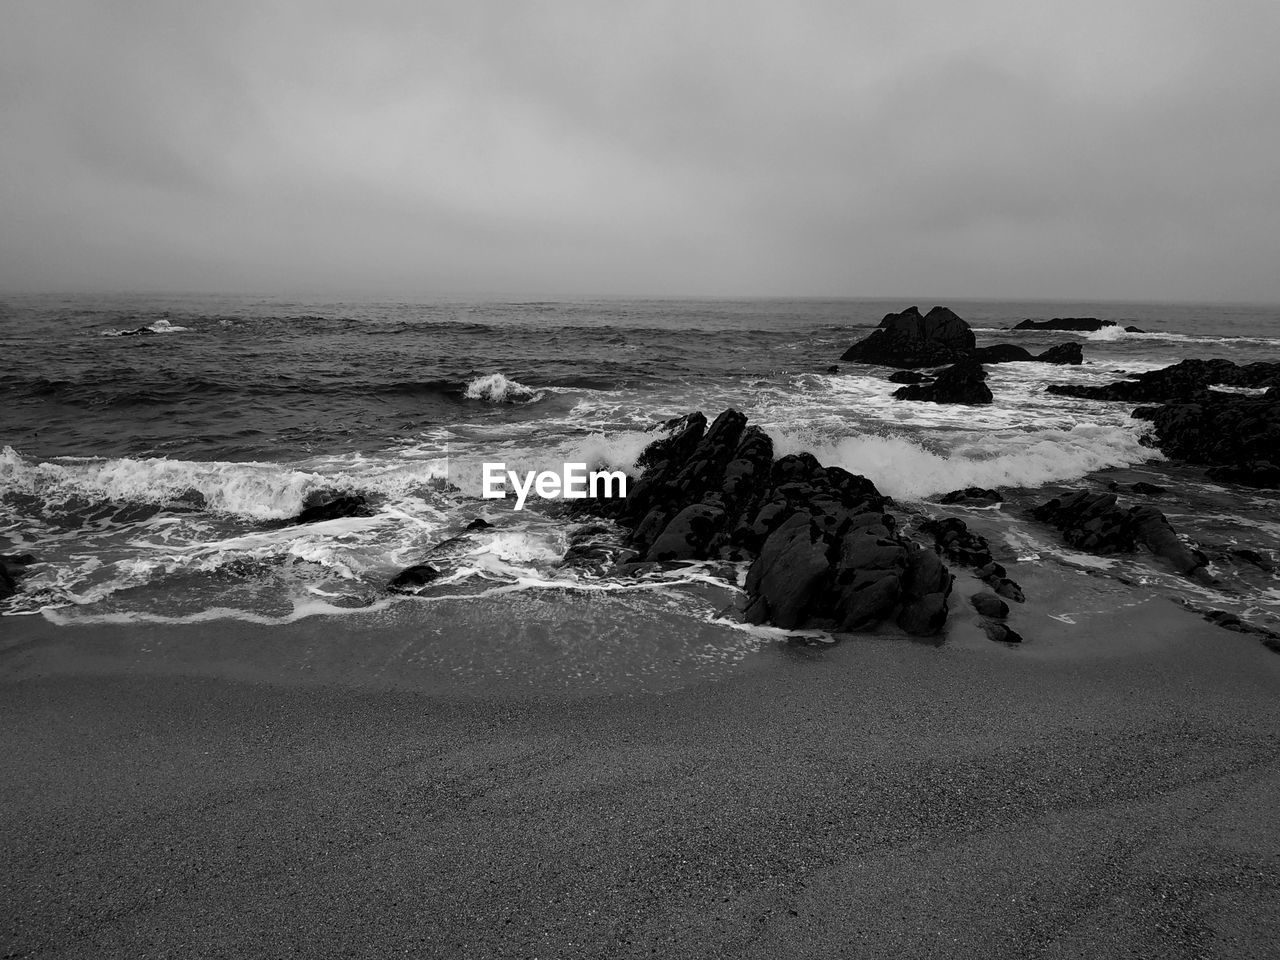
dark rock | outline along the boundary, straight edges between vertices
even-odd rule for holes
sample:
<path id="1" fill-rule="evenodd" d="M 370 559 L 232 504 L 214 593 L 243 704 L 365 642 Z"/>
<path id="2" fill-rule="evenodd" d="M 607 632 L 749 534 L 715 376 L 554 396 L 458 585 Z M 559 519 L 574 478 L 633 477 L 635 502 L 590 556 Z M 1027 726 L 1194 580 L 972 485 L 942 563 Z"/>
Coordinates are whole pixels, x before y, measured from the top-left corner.
<path id="1" fill-rule="evenodd" d="M 1247 548 L 1234 548 L 1229 550 L 1229 555 L 1232 559 L 1248 563 L 1268 573 L 1275 573 L 1276 565 L 1269 557 L 1258 551 Z"/>
<path id="2" fill-rule="evenodd" d="M 1058 331 L 1091 332 L 1097 331 L 1103 328 L 1117 325 L 1115 321 L 1095 318 L 1085 318 L 1070 317 L 1066 318 L 1056 318 L 1045 320 L 1024 320 L 1015 325 L 1012 329 L 1017 330 L 1047 330 Z"/>
<path id="3" fill-rule="evenodd" d="M 896 399 L 923 401 L 938 403 L 957 403 L 974 405 L 991 403 L 994 397 L 985 382 L 987 375 L 980 364 L 972 360 L 966 360 L 940 371 L 933 383 L 909 385 L 900 388 L 892 393 Z"/>
<path id="4" fill-rule="evenodd" d="M 990 586 L 997 594 L 1020 603 L 1026 600 L 1019 585 L 1008 577 L 1005 568 L 993 560 L 989 542 L 982 536 L 969 530 L 964 520 L 953 517 L 926 520 L 920 526 L 921 532 L 932 536 L 936 546 L 951 561 L 975 568 L 975 575 Z"/>
<path id="5" fill-rule="evenodd" d="M 1152 496 L 1160 496 L 1168 493 L 1167 488 L 1162 486 L 1143 481 L 1132 484 L 1131 489 L 1136 494 Z"/>
<path id="6" fill-rule="evenodd" d="M 639 458 L 644 468 L 624 502 L 597 506 L 601 514 L 612 517 L 645 561 L 613 567 L 615 573 L 643 572 L 657 563 L 702 560 L 751 561 L 746 581 L 746 620 L 793 629 L 852 630 L 895 619 L 907 632 L 927 634 L 943 628 L 952 578 L 933 549 L 924 550 L 896 532 L 896 520 L 884 511 L 888 501 L 869 480 L 834 466 L 825 468 L 809 453 L 794 454 L 774 459 L 771 439 L 732 409 L 721 414 L 709 427 L 701 413 L 669 423 L 670 435 L 650 445 Z"/>
<path id="7" fill-rule="evenodd" d="M 1033 359 L 1043 362 L 1059 365 L 1079 365 L 1083 363 L 1083 353 L 1081 345 L 1076 342 L 1066 342 L 1052 347 L 1038 355 Z"/>
<path id="8" fill-rule="evenodd" d="M 1060 529 L 1065 543 L 1083 550 L 1100 555 L 1135 552 L 1140 544 L 1165 560 L 1178 572 L 1188 576 L 1202 576 L 1207 560 L 1202 553 L 1183 544 L 1161 511 L 1149 505 L 1136 506 L 1126 510 L 1118 507 L 1116 494 L 1097 494 L 1081 490 L 1036 506 L 1030 510 L 1032 517 Z"/>
<path id="9" fill-rule="evenodd" d="M 1003 501 L 1003 497 L 998 491 L 979 487 L 968 487 L 963 489 L 952 491 L 944 495 L 939 499 L 939 503 L 944 504 L 971 503 L 994 503 Z"/>
<path id="10" fill-rule="evenodd" d="M 982 624 L 990 640 L 998 642 L 1017 644 L 1024 642 L 1023 638 L 1015 631 L 1006 624 L 990 622 Z"/>
<path id="11" fill-rule="evenodd" d="M 429 564 L 421 564 L 409 567 L 399 573 L 388 583 L 387 588 L 390 592 L 405 593 L 415 593 L 422 587 L 441 577 L 441 571 Z"/>
<path id="12" fill-rule="evenodd" d="M 839 365 L 832 365 L 827 368 L 826 372 L 829 374 L 839 374 Z"/>
<path id="13" fill-rule="evenodd" d="M 1026 348 L 1012 344 L 997 344 L 976 348 L 973 353 L 973 357 L 977 362 L 986 364 L 991 363 L 996 364 L 1012 362 L 1030 361 L 1036 359 Z"/>
<path id="14" fill-rule="evenodd" d="M 932 381 L 932 377 L 910 370 L 899 370 L 892 374 L 888 378 L 889 382 L 904 384 L 913 384 Z"/>
<path id="15" fill-rule="evenodd" d="M 1125 332 L 1132 333 L 1145 333 L 1146 331 L 1141 328 L 1134 326 L 1130 325 L 1124 327 Z"/>
<path id="16" fill-rule="evenodd" d="M 907 368 L 937 366 L 955 362 L 970 356 L 975 346 L 975 337 L 968 324 L 948 308 L 937 306 L 922 317 L 917 307 L 913 306 L 899 313 L 886 315 L 877 329 L 870 335 L 852 346 L 841 356 L 840 360 Z"/>
<path id="17" fill-rule="evenodd" d="M 712 539 L 720 530 L 725 520 L 725 511 L 719 507 L 704 503 L 697 503 L 686 507 L 673 517 L 654 541 L 645 555 L 645 560 L 656 561 L 700 558 L 707 556 L 709 546 Z"/>
<path id="18" fill-rule="evenodd" d="M 1025 602 L 1025 595 L 1019 584 L 1005 576 L 989 578 L 984 578 L 994 589 L 999 596 L 1021 603 Z"/>
<path id="19" fill-rule="evenodd" d="M 1280 386 L 1280 362 L 1258 362 L 1242 365 L 1223 359 L 1204 360 L 1190 359 L 1171 366 L 1138 374 L 1130 379 L 1100 386 L 1072 384 L 1052 384 L 1046 390 L 1050 393 L 1087 399 L 1130 402 L 1169 402 L 1181 400 L 1197 400 L 1209 393 L 1209 387 L 1216 385 L 1257 388 Z M 1257 400 L 1262 398 L 1241 397 L 1237 395 L 1216 395 L 1229 400 Z"/>
<path id="20" fill-rule="evenodd" d="M 493 526 L 491 523 L 481 518 L 476 518 L 468 524 L 464 529 L 468 531 L 487 529 Z"/>
<path id="21" fill-rule="evenodd" d="M 748 618 L 757 623 L 767 620 L 784 629 L 794 629 L 803 622 L 807 611 L 827 580 L 830 566 L 827 556 L 827 545 L 814 531 L 807 517 L 800 513 L 795 513 L 770 535 L 748 573 L 747 584 L 748 593 L 756 596 L 756 602 Z"/>
<path id="22" fill-rule="evenodd" d="M 970 599 L 970 603 L 980 615 L 995 618 L 1006 618 L 1009 614 L 1009 607 L 1000 597 L 993 593 L 987 591 L 983 591 L 973 595 Z"/>
<path id="23" fill-rule="evenodd" d="M 1139 408 L 1133 412 L 1136 418 L 1150 420 L 1154 427 L 1152 437 L 1143 439 L 1171 457 L 1211 466 L 1207 476 L 1214 481 L 1270 488 L 1280 487 L 1280 468 L 1275 461 L 1280 447 L 1280 396 L 1273 390 L 1262 396 L 1245 396 L 1205 392 L 1197 400 L 1171 402 L 1155 408 Z"/>
<path id="24" fill-rule="evenodd" d="M 350 517 L 367 517 L 373 515 L 373 511 L 364 497 L 360 495 L 343 495 L 307 507 L 288 523 L 295 524 L 306 524 Z"/>
<path id="25" fill-rule="evenodd" d="M 1228 466 L 1214 467 L 1207 471 L 1208 478 L 1215 481 L 1262 488 L 1273 488 L 1280 487 L 1280 467 L 1269 461 L 1259 461 L 1255 460 Z"/>

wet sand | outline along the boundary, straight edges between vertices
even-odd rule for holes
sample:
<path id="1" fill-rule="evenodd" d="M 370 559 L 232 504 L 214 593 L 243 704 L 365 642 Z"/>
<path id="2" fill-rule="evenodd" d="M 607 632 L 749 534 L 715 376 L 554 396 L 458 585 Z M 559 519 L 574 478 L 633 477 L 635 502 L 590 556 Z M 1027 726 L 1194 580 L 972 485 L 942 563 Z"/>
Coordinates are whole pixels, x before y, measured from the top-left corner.
<path id="1" fill-rule="evenodd" d="M 755 653 L 694 669 L 688 657 L 630 679 L 520 682 L 518 669 L 501 682 L 441 670 L 448 633 L 302 621 L 286 629 L 246 625 L 57 627 L 33 617 L 0 622 L 0 716 L 6 747 L 0 760 L 0 957 L 834 957 L 1260 957 L 1280 952 L 1280 847 L 1274 805 L 1280 793 L 1280 657 L 1157 598 L 1118 607 L 1112 587 L 1086 577 L 1070 592 L 1023 579 L 1029 594 L 1049 598 L 1014 624 L 1034 641 L 1016 649 L 987 642 L 959 611 L 948 643 L 936 647 L 889 636 L 856 638 L 824 650 L 753 641 Z M 583 648 L 556 648 L 553 635 L 539 654 L 546 663 L 582 655 Z"/>

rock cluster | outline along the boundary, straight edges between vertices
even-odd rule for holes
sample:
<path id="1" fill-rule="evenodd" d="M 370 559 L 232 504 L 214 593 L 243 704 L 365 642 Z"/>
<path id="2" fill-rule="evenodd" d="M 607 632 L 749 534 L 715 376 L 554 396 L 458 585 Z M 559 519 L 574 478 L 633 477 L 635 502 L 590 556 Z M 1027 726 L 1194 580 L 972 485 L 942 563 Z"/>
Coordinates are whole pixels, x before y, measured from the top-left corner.
<path id="1" fill-rule="evenodd" d="M 909 635 L 935 635 L 944 626 L 952 577 L 934 549 L 922 547 L 896 532 L 896 519 L 884 509 L 890 502 L 865 478 L 836 467 L 824 467 L 809 453 L 774 458 L 771 438 L 735 410 L 725 410 L 709 426 L 701 412 L 684 417 L 669 436 L 650 445 L 637 461 L 642 473 L 623 501 L 597 501 L 593 508 L 614 518 L 630 532 L 631 543 L 645 562 L 707 559 L 752 560 L 746 579 L 746 620 L 788 628 L 813 628 L 843 631 L 865 628 L 890 619 Z"/>
<path id="2" fill-rule="evenodd" d="M 976 348 L 972 357 L 981 363 L 997 363 L 1035 361 L 1061 365 L 1080 365 L 1083 361 L 1083 352 L 1080 344 L 1076 342 L 1066 342 L 1050 348 L 1039 354 L 1033 354 L 1025 348 L 1014 344 L 998 344 Z"/>
<path id="3" fill-rule="evenodd" d="M 1095 400 L 1139 402 L 1164 402 L 1195 399 L 1211 392 L 1210 387 L 1216 385 L 1255 388 L 1280 386 L 1280 362 L 1258 362 L 1242 365 L 1223 359 L 1204 360 L 1189 359 L 1170 366 L 1136 375 L 1130 379 L 1100 386 L 1069 384 L 1055 384 L 1048 387 L 1047 392 L 1055 394 Z"/>
<path id="4" fill-rule="evenodd" d="M 1147 440 L 1169 456 L 1210 466 L 1210 479 L 1266 487 L 1280 487 L 1280 362 L 1258 362 L 1242 365 L 1223 359 L 1205 360 L 1194 359 L 1136 376 L 1132 379 L 1100 386 L 1049 385 L 1048 392 L 1088 399 L 1156 403 L 1161 405 L 1136 408 L 1132 416 L 1153 422 L 1153 436 Z M 1256 396 L 1213 391 L 1213 386 L 1240 387 L 1267 391 Z"/>
<path id="5" fill-rule="evenodd" d="M 1153 422 L 1154 427 L 1152 441 L 1165 455 L 1211 466 L 1208 475 L 1213 480 L 1269 488 L 1280 487 L 1280 395 L 1280 391 L 1270 389 L 1266 395 L 1255 397 L 1209 393 L 1194 401 L 1168 403 L 1158 407 L 1137 408 L 1133 416 Z"/>
<path id="6" fill-rule="evenodd" d="M 936 306 L 923 316 L 913 305 L 902 312 L 887 314 L 874 332 L 845 351 L 841 360 L 909 369 L 940 366 L 966 361 L 982 363 L 999 363 L 1019 361 L 1039 361 L 1058 364 L 1078 364 L 1082 362 L 1082 352 L 1079 343 L 1064 343 L 1036 355 L 1018 345 L 1002 344 L 977 347 L 974 334 L 968 323 L 946 307 Z M 894 382 L 915 382 L 900 379 Z"/>
<path id="7" fill-rule="evenodd" d="M 989 543 L 985 538 L 971 530 L 963 520 L 953 517 L 925 520 L 920 526 L 920 530 L 933 538 L 936 546 L 946 558 L 958 564 L 974 568 L 974 574 L 1000 596 L 1020 603 L 1026 600 L 1021 587 L 1007 576 L 1007 570 L 993 558 Z"/>
<path id="8" fill-rule="evenodd" d="M 1096 318 L 1054 318 L 1046 320 L 1024 320 L 1014 326 L 1013 330 L 1042 330 L 1084 332 L 1095 332 L 1106 327 L 1118 326 L 1115 321 Z M 1144 332 L 1140 328 L 1133 326 L 1125 326 L 1124 331 L 1132 333 L 1139 333 Z"/>
<path id="9" fill-rule="evenodd" d="M 1067 544 L 1088 552 L 1102 555 L 1135 552 L 1141 545 L 1163 559 L 1179 573 L 1202 580 L 1209 579 L 1205 569 L 1207 559 L 1200 551 L 1190 548 L 1180 540 L 1162 512 L 1153 506 L 1143 505 L 1123 509 L 1117 505 L 1117 496 L 1112 493 L 1093 493 L 1087 490 L 1080 490 L 1033 507 L 1030 512 L 1033 517 L 1058 529 Z"/>
<path id="10" fill-rule="evenodd" d="M 993 559 L 988 540 L 968 528 L 967 524 L 959 518 L 945 517 L 925 521 L 920 526 L 921 531 L 933 537 L 936 545 L 944 556 L 956 563 L 974 568 L 974 574 L 991 588 L 970 596 L 970 603 L 982 618 L 981 625 L 991 640 L 1009 643 L 1021 643 L 1024 639 L 1005 622 L 1010 614 L 1010 609 L 1006 600 L 1022 603 L 1025 597 L 1021 587 L 1007 576 L 1005 568 Z"/>
<path id="11" fill-rule="evenodd" d="M 953 504 L 976 503 L 988 504 L 1002 502 L 1004 498 L 1002 494 L 997 490 L 978 487 L 967 487 L 965 488 L 951 491 L 939 498 L 939 503 L 949 505 Z"/>
<path id="12" fill-rule="evenodd" d="M 850 347 L 842 356 L 840 360 L 907 368 L 935 366 L 956 362 L 969 356 L 976 347 L 975 336 L 968 324 L 947 307 L 936 306 L 923 316 L 915 305 L 901 312 L 887 314 L 873 334 Z"/>
<path id="13" fill-rule="evenodd" d="M 993 401 L 993 394 L 985 382 L 987 375 L 981 364 L 974 360 L 964 360 L 940 371 L 932 382 L 906 385 L 893 392 L 895 399 L 925 401 L 940 403 L 956 403 L 973 405 L 988 404 Z"/>

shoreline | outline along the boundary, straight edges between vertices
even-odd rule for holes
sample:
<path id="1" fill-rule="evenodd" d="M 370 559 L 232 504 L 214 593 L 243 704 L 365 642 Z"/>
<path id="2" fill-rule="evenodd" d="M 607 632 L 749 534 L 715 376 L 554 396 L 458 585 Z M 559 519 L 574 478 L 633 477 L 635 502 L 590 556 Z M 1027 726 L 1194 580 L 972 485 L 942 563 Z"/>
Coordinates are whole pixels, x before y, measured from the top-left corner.
<path id="1" fill-rule="evenodd" d="M 64 628 L 22 617 L 0 654 L 0 708 L 10 750 L 0 764 L 5 851 L 3 953 L 18 956 L 290 956 L 529 956 L 887 956 L 1252 956 L 1280 942 L 1279 840 L 1271 809 L 1280 778 L 1280 660 L 1251 638 L 1220 630 L 1166 601 L 1110 610 L 1071 625 L 1050 618 L 1057 600 L 1031 586 L 1039 640 L 1014 649 L 988 642 L 961 616 L 941 647 L 888 636 L 858 637 L 826 649 L 767 643 L 732 663 L 609 684 L 440 683 L 405 666 L 426 646 L 425 632 L 328 640 L 349 655 L 310 671 L 300 641 L 326 646 L 313 621 L 282 628 Z"/>

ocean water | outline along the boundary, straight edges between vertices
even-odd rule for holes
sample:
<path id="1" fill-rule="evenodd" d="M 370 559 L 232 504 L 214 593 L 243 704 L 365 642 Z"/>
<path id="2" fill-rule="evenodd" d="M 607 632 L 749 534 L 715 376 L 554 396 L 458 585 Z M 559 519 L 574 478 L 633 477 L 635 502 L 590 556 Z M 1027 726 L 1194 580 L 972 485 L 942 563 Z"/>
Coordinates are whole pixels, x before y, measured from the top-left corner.
<path id="1" fill-rule="evenodd" d="M 1072 338 L 1083 343 L 1086 363 L 1078 368 L 1019 362 L 988 367 L 995 404 L 978 408 L 895 401 L 887 369 L 839 363 L 845 348 L 910 300 L 640 300 L 339 302 L 193 297 L 10 297 L 0 304 L 0 553 L 29 552 L 38 558 L 4 612 L 65 622 L 284 622 L 433 604 L 455 624 L 492 630 L 514 604 L 597 604 L 609 623 L 710 627 L 747 644 L 759 639 L 733 622 L 741 570 L 713 564 L 636 580 L 618 580 L 562 564 L 572 535 L 585 524 L 553 502 L 480 499 L 482 462 L 499 460 L 516 470 L 558 469 L 564 461 L 627 470 L 669 417 L 736 406 L 773 436 L 778 454 L 803 450 L 875 481 L 907 526 L 927 515 L 958 514 L 988 536 L 1015 579 L 1020 566 L 1104 579 L 1238 612 L 1265 626 L 1280 623 L 1280 584 L 1272 574 L 1229 556 L 1238 547 L 1280 558 L 1280 515 L 1267 492 L 1208 483 L 1199 468 L 1173 463 L 1140 441 L 1148 425 L 1130 418 L 1131 406 L 1050 396 L 1047 383 L 1103 383 L 1190 357 L 1280 360 L 1280 307 L 948 301 L 975 329 L 980 343 L 1012 342 L 1035 351 Z M 1169 487 L 1157 501 L 1180 534 L 1211 556 L 1218 587 L 1195 586 L 1144 557 L 1099 558 L 1075 554 L 1024 514 L 1027 507 L 1067 488 L 1140 480 Z M 278 524 L 318 498 L 341 492 L 365 494 L 375 515 L 300 526 Z M 1146 334 L 1011 332 L 1017 320 L 1090 315 L 1142 327 Z M 420 597 L 389 596 L 384 585 L 399 569 L 428 558 L 446 573 Z M 1009 498 L 997 509 L 940 508 L 929 498 L 968 485 L 1000 487 Z M 463 530 L 477 516 L 494 526 L 471 534 Z"/>

